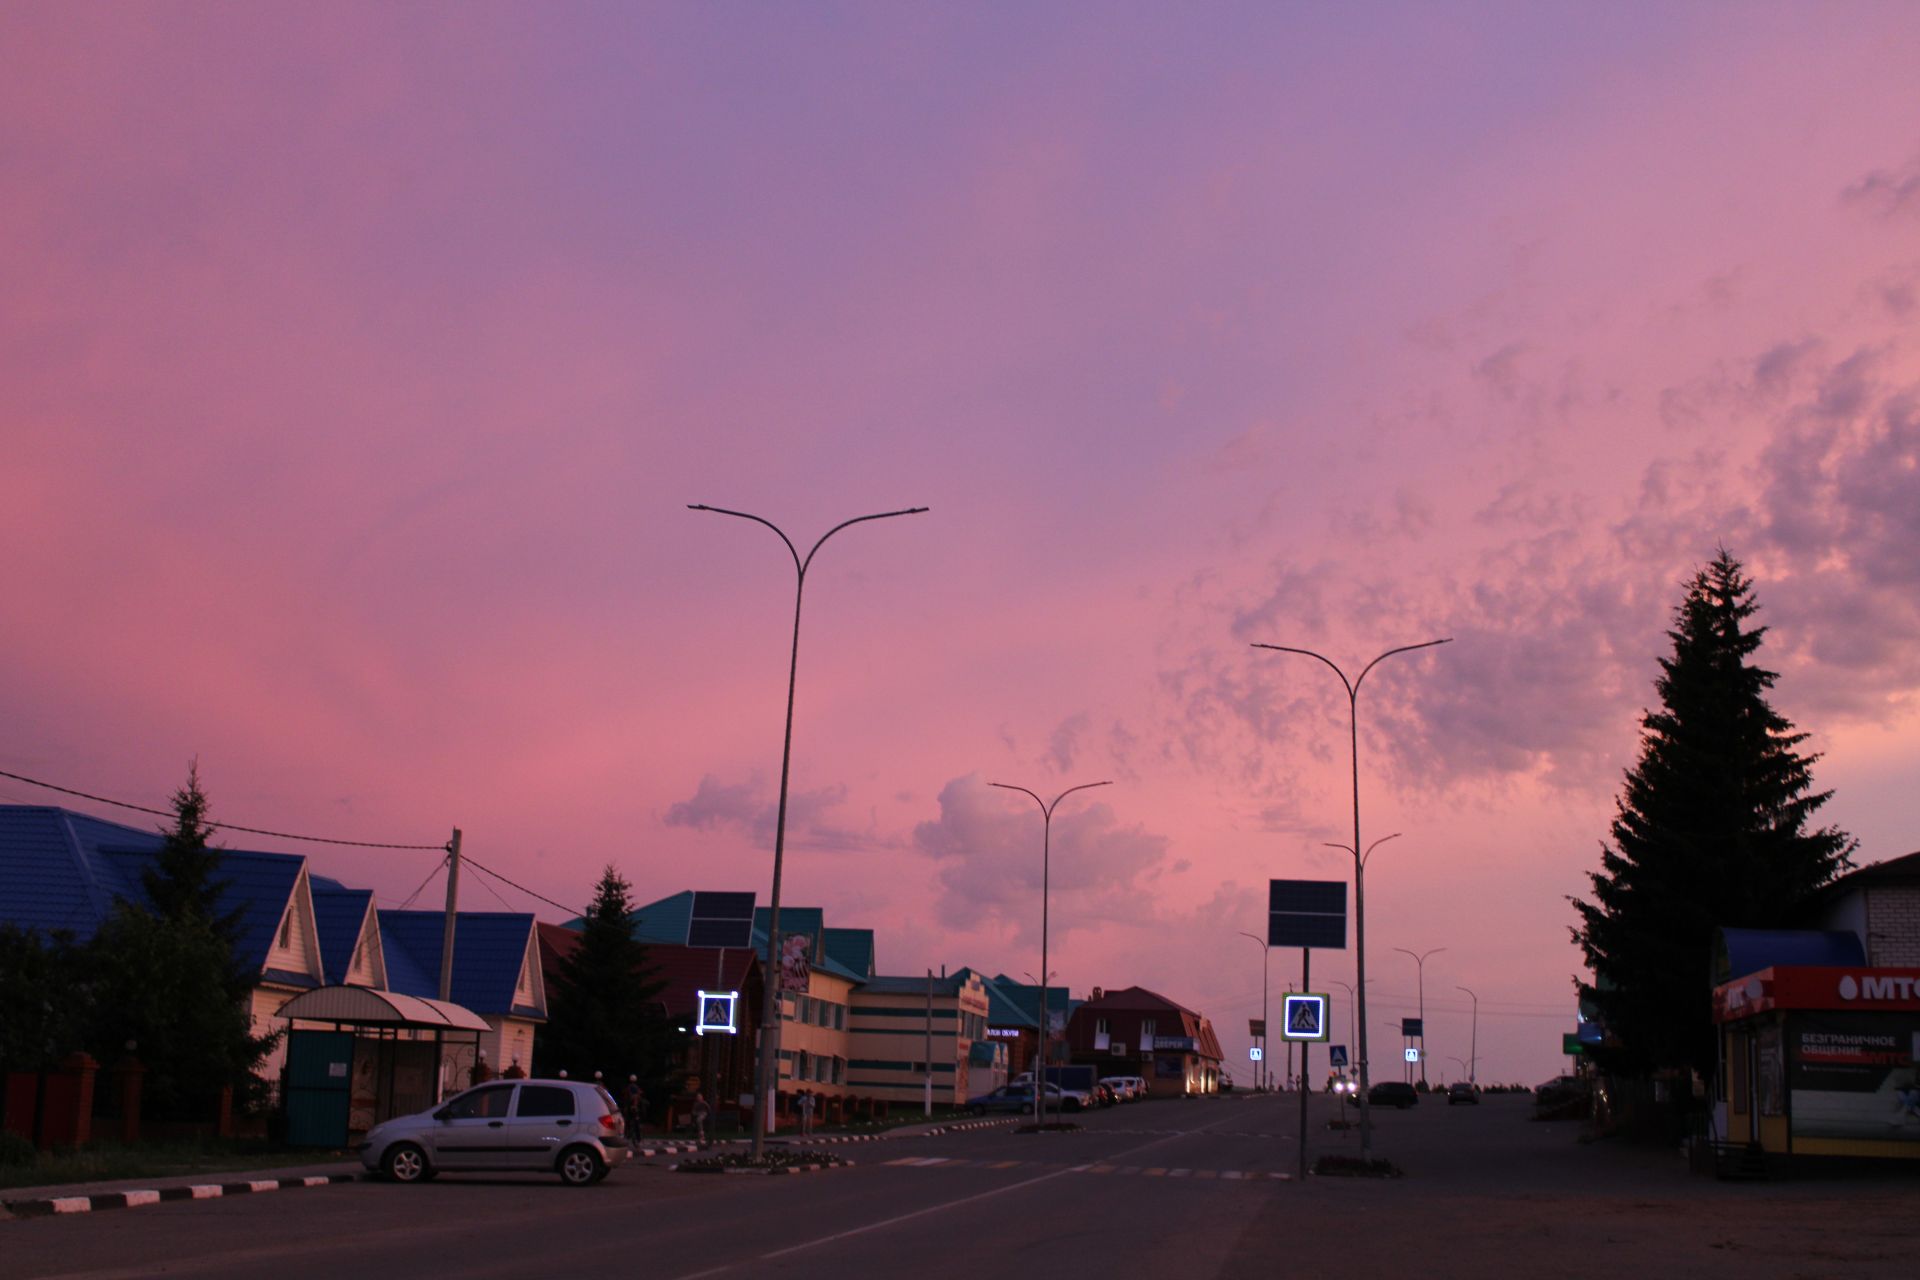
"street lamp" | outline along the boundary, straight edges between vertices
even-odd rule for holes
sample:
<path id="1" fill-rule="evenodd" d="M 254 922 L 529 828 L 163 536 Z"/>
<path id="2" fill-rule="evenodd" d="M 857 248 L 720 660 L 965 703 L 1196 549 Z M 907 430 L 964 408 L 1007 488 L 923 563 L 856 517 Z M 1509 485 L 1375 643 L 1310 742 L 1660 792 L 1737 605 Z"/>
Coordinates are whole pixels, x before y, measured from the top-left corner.
<path id="1" fill-rule="evenodd" d="M 1455 988 L 1468 994 L 1472 1000 L 1472 1033 L 1468 1068 L 1469 1074 L 1469 1082 L 1477 1085 L 1477 994 L 1461 985 Z"/>
<path id="2" fill-rule="evenodd" d="M 1349 1031 L 1348 1046 L 1350 1054 L 1357 1054 L 1357 1049 L 1355 1037 L 1356 1018 L 1355 1009 L 1355 1000 L 1356 984 L 1334 979 L 1335 984 L 1344 988 L 1350 998 L 1347 1007 L 1349 1015 Z"/>
<path id="3" fill-rule="evenodd" d="M 1271 1073 L 1271 1064 L 1267 1059 L 1267 1049 L 1270 1043 L 1267 1021 L 1270 1008 L 1268 997 L 1268 976 L 1270 949 L 1267 939 L 1246 931 L 1240 931 L 1240 935 L 1256 941 L 1263 949 L 1263 967 L 1262 1034 L 1259 1038 L 1262 1050 L 1261 1070 L 1255 1072 L 1255 1086 L 1260 1089 L 1263 1076 L 1270 1087 Z"/>
<path id="4" fill-rule="evenodd" d="M 853 524 L 926 512 L 928 508 L 918 507 L 851 518 L 826 531 L 802 559 L 791 539 L 778 526 L 758 515 L 700 504 L 689 504 L 689 509 L 722 514 L 755 522 L 772 530 L 789 550 L 796 569 L 796 596 L 775 837 L 774 861 L 768 925 L 768 972 L 763 1014 L 763 1027 L 757 1089 L 760 1122 L 755 1124 L 751 1153 L 756 1162 L 763 1158 L 767 1120 L 771 1120 L 777 1081 L 781 1007 L 780 987 L 781 973 L 779 917 L 795 691 L 800 624 L 805 575 L 815 554 L 832 535 Z"/>
<path id="5" fill-rule="evenodd" d="M 1396 654 L 1427 648 L 1450 642 L 1449 637 L 1388 650 L 1371 660 L 1354 680 L 1349 681 L 1340 667 L 1322 654 L 1302 648 L 1255 643 L 1255 647 L 1313 657 L 1332 669 L 1340 679 L 1349 696 L 1354 838 L 1351 846 L 1355 859 L 1356 978 L 1359 984 L 1358 999 L 1361 1004 L 1359 1022 L 1360 1039 L 1358 1064 L 1361 1090 L 1361 1140 L 1363 1159 L 1371 1156 L 1370 1107 L 1365 1097 L 1369 1084 L 1369 1072 L 1364 1001 L 1365 972 L 1363 867 L 1365 859 L 1361 840 L 1357 738 L 1357 693 L 1367 674 L 1381 661 Z"/>
<path id="6" fill-rule="evenodd" d="M 1423 1085 L 1427 1082 L 1424 1031 L 1424 962 L 1427 957 L 1447 949 L 1443 946 L 1430 949 L 1423 953 L 1417 953 L 1406 948 L 1394 947 L 1395 951 L 1408 955 L 1416 960 L 1418 979 L 1419 1016 L 1421 1027 L 1420 1039 L 1421 1055 L 1421 1067 L 1420 1078 Z"/>
<path id="7" fill-rule="evenodd" d="M 1054 810 L 1065 797 L 1078 791 L 1109 785 L 1109 780 L 1072 787 L 1060 793 L 1050 805 L 1032 791 L 1012 784 L 990 783 L 994 787 L 1022 792 L 1035 800 L 1043 812 L 1043 873 L 1042 974 L 1048 974 L 1048 894 L 1050 879 L 1050 825 Z M 1035 1078 L 1035 1106 L 1036 1126 L 1044 1125 L 1047 1046 L 1051 1030 L 1051 1018 L 1047 985 L 1043 981 L 1040 985 L 1040 1027 L 1038 1062 Z"/>

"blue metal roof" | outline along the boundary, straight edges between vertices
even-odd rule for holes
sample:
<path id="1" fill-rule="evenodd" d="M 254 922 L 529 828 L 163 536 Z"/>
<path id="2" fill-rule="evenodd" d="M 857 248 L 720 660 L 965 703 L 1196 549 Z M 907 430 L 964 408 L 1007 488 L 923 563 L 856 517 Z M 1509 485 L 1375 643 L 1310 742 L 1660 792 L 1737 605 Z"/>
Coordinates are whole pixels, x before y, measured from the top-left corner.
<path id="1" fill-rule="evenodd" d="M 345 984 L 373 896 L 371 891 L 350 889 L 325 877 L 309 876 L 326 981 L 331 984 Z"/>
<path id="2" fill-rule="evenodd" d="M 870 978 L 875 972 L 875 935 L 872 929 L 827 927 L 824 931 L 824 948 L 827 956 L 846 971 Z"/>
<path id="3" fill-rule="evenodd" d="M 955 976 L 963 978 L 969 975 L 979 976 L 988 998 L 988 1008 L 987 1021 L 990 1026 L 1037 1028 L 1037 1021 L 1009 997 L 1001 987 L 999 979 L 992 979 L 969 968 L 962 968 L 955 971 Z"/>
<path id="4" fill-rule="evenodd" d="M 450 993 L 451 1001 L 481 1014 L 505 1015 L 515 1011 L 513 995 L 526 959 L 535 918 L 527 913 L 459 912 L 456 922 L 454 964 Z M 390 990 L 409 995 L 438 998 L 444 912 L 383 910 L 377 912 Z"/>
<path id="5" fill-rule="evenodd" d="M 1866 964 L 1865 953 L 1859 936 L 1849 931 L 1771 930 L 1721 928 L 1719 932 L 1716 981 L 1728 981 L 1774 966 L 1861 966 Z"/>
<path id="6" fill-rule="evenodd" d="M 165 843 L 159 832 L 122 825 L 55 807 L 0 806 L 0 921 L 47 932 L 66 930 L 82 941 L 92 936 L 106 919 L 116 898 L 149 906 L 141 879 Z M 297 855 L 221 849 L 217 877 L 226 883 L 215 907 L 220 914 L 239 913 L 234 956 L 247 972 L 259 972 L 264 966 L 305 859 Z"/>

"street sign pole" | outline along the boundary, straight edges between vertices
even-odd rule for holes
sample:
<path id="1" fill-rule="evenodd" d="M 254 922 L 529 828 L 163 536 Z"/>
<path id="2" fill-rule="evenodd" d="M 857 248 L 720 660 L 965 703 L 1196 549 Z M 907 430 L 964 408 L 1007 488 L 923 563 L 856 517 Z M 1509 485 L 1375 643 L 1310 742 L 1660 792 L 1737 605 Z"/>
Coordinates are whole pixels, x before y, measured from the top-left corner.
<path id="1" fill-rule="evenodd" d="M 1300 1074 L 1299 1081 L 1300 1103 L 1300 1119 L 1298 1172 L 1300 1181 L 1304 1183 L 1307 1171 L 1308 1123 L 1308 1102 L 1310 1090 L 1310 1075 L 1307 1064 L 1310 1042 L 1302 1041 L 1300 1047 Z M 1310 971 L 1310 948 L 1303 947 L 1302 992 L 1311 992 Z"/>

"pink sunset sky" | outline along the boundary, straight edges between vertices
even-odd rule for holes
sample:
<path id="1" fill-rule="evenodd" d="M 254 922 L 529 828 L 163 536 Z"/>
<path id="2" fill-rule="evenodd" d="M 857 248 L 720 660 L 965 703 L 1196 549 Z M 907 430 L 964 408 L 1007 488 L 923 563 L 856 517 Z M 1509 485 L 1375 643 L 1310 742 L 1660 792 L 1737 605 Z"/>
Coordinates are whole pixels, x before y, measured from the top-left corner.
<path id="1" fill-rule="evenodd" d="M 1571 907 L 1596 862 L 1683 578 L 1725 544 L 1757 578 L 1780 709 L 1813 734 L 1829 819 L 1860 837 L 1862 862 L 1920 848 L 1913 801 L 1920 679 L 1920 8 L 1910 4 L 1696 5 L 46 5 L 0 8 L 0 769 L 159 806 L 196 756 L 218 819 L 352 839 L 436 843 L 459 825 L 469 854 L 560 903 L 583 903 L 609 861 L 648 899 L 691 888 L 768 890 L 794 575 L 772 534 L 685 505 L 740 507 L 780 522 L 803 546 L 844 517 L 921 504 L 930 514 L 849 529 L 826 546 L 808 579 L 784 900 L 875 931 L 882 970 L 1039 971 L 1040 817 L 1030 801 L 985 785 L 1116 784 L 1065 803 L 1053 830 L 1051 962 L 1074 992 L 1141 982 L 1211 1015 L 1244 1082 L 1267 878 L 1348 875 L 1347 703 L 1329 671 L 1249 643 L 1308 645 L 1355 669 L 1380 649 L 1444 635 L 1454 644 L 1381 666 L 1361 695 L 1363 835 L 1403 832 L 1368 867 L 1375 1073 L 1387 1075 L 1424 949 L 1432 1075 L 1460 1076 L 1477 991 L 1481 1079 L 1541 1080 L 1573 1025 Z M 229 839 L 294 852 L 396 904 L 428 874 L 434 855 Z M 467 906 L 560 912 L 478 877 L 462 883 Z M 0 779 L 0 800 L 113 811 Z M 1318 955 L 1315 987 L 1352 977 L 1352 952 Z M 1274 955 L 1276 992 L 1299 957 Z"/>

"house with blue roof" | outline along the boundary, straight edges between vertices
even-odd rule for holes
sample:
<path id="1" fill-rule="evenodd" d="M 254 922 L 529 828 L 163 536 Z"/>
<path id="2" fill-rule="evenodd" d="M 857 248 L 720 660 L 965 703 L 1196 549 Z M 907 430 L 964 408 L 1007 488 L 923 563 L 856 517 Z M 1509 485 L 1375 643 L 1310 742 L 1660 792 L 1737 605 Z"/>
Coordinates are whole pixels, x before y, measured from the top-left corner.
<path id="1" fill-rule="evenodd" d="M 51 935 L 63 932 L 84 943 L 104 924 L 119 900 L 148 907 L 142 874 L 154 865 L 165 841 L 160 831 L 124 825 L 54 806 L 0 805 L 0 922 Z M 247 1001 L 256 1035 L 278 1030 L 277 1010 L 289 998 L 327 983 L 311 876 L 304 856 L 221 848 L 217 875 L 225 883 L 216 909 L 239 914 L 234 960 L 255 980 Z M 261 1064 L 262 1075 L 277 1077 L 285 1054 L 283 1043 Z"/>
<path id="2" fill-rule="evenodd" d="M 479 1038 L 479 1047 L 495 1070 L 505 1070 L 517 1063 L 523 1070 L 532 1070 L 534 1029 L 547 1019 L 546 989 L 533 914 L 494 912 L 459 912 L 456 917 L 450 1001 L 481 1016 L 491 1031 Z M 433 1000 L 439 993 L 445 913 L 426 910 L 377 910 L 378 935 L 388 991 Z M 455 1077 L 473 1063 L 449 1055 L 447 1070 Z"/>

